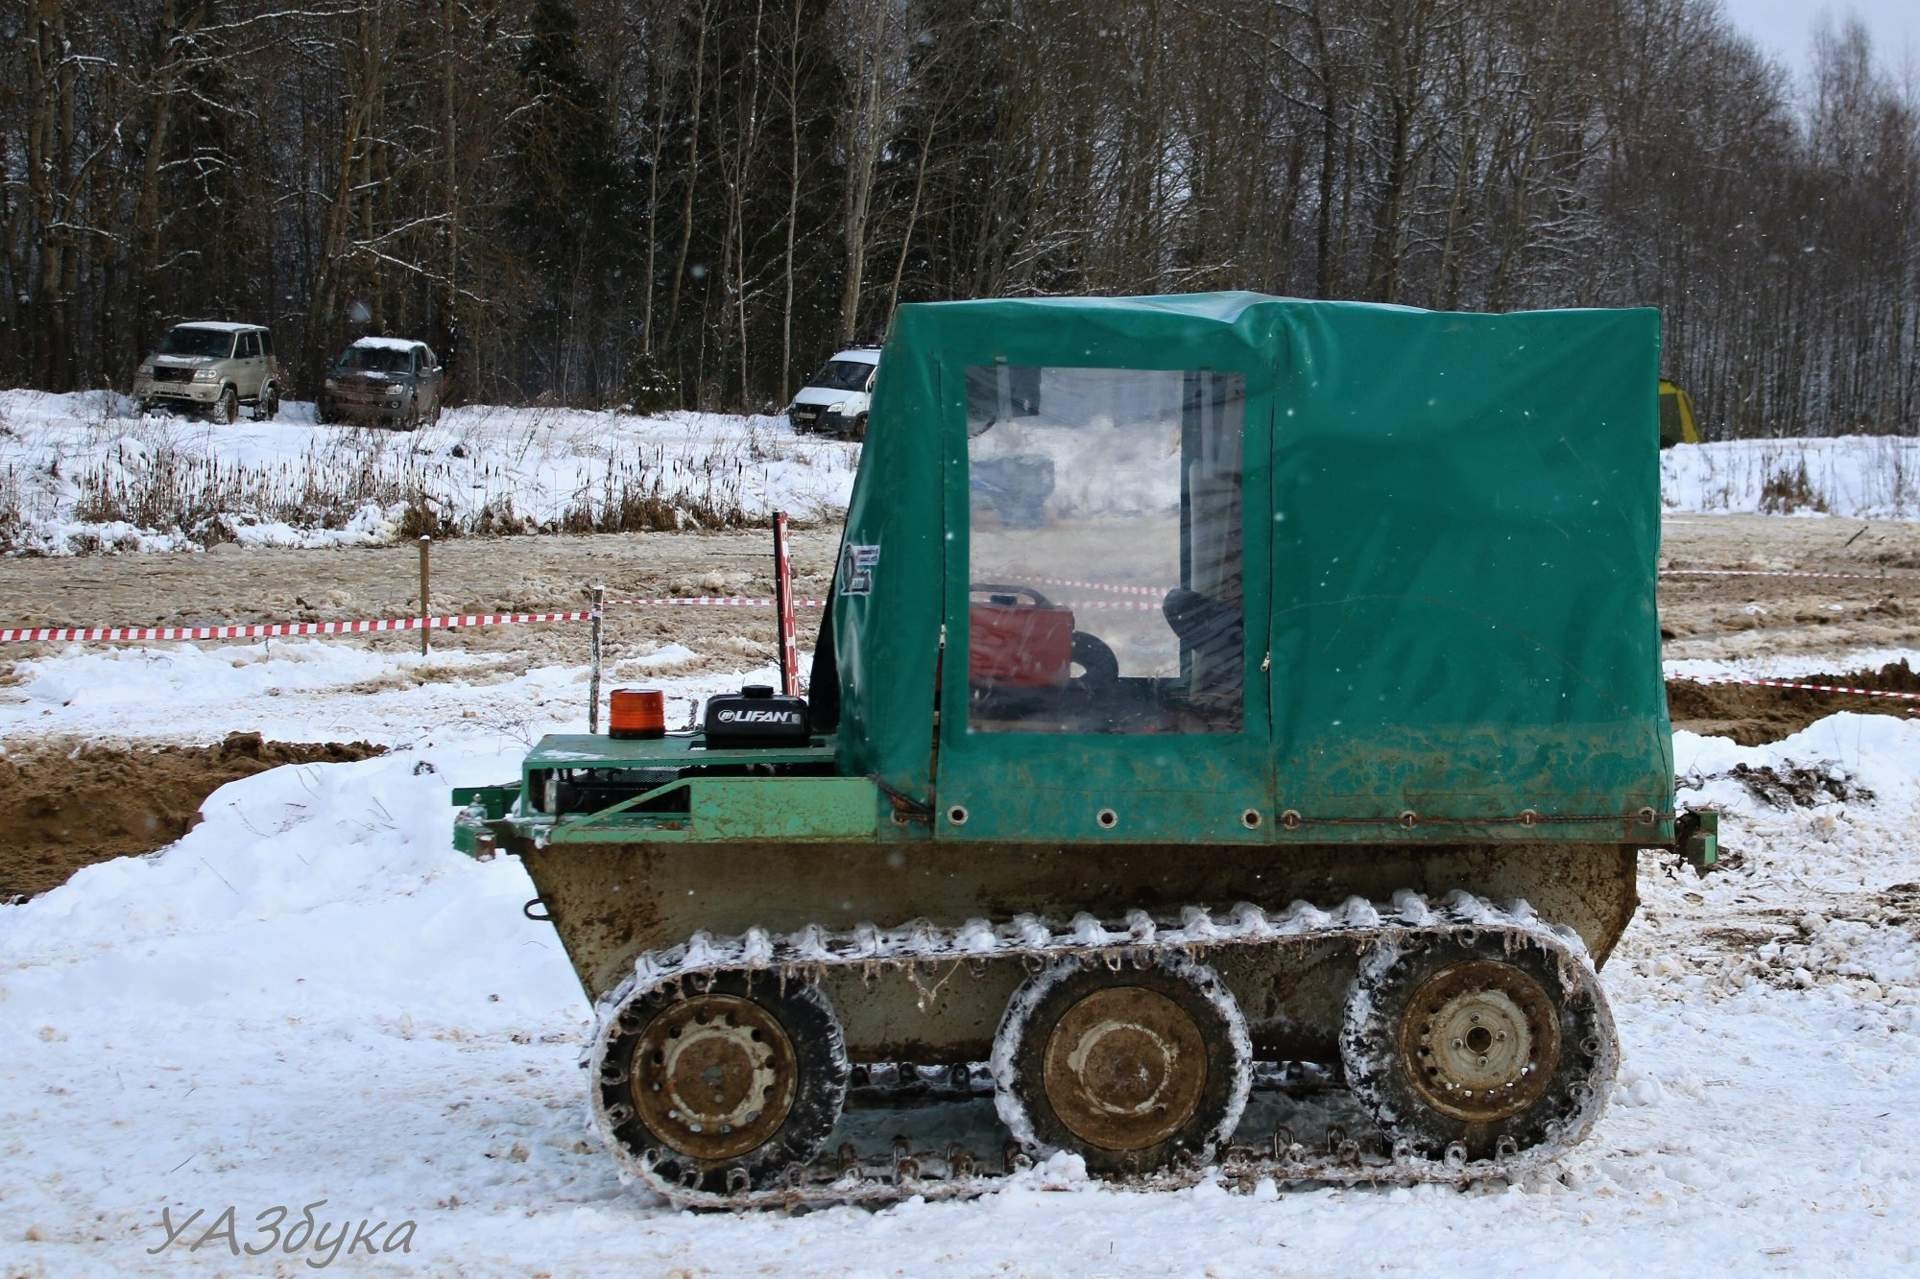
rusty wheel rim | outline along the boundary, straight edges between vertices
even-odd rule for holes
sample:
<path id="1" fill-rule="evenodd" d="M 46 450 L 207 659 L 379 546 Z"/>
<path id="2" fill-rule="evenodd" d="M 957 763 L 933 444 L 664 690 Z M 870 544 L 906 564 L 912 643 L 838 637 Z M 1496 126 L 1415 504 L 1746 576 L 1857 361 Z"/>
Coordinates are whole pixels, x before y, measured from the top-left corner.
<path id="1" fill-rule="evenodd" d="M 699 1160 L 720 1161 L 738 1157 L 761 1147 L 782 1125 L 795 1098 L 796 1060 L 792 1043 L 775 1016 L 755 1002 L 731 995 L 710 994 L 687 997 L 656 1015 L 640 1034 L 633 1056 L 632 1092 L 635 1111 L 658 1139 L 679 1153 Z"/>
<path id="2" fill-rule="evenodd" d="M 1452 965 L 1435 974 L 1415 989 L 1402 1019 L 1398 1039 L 1403 1066 L 1417 1094 L 1438 1112 L 1472 1123 L 1494 1123 L 1519 1115 L 1538 1102 L 1548 1090 L 1560 1056 L 1559 1027 L 1552 1000 L 1536 978 L 1514 965 L 1492 959 Z"/>
<path id="3" fill-rule="evenodd" d="M 1093 992 L 1073 1005 L 1059 1020 L 1047 1041 L 1043 1079 L 1047 1100 L 1063 1125 L 1087 1145 L 1121 1151 L 1146 1149 L 1170 1138 L 1193 1116 L 1203 1097 L 1207 1081 L 1206 1047 L 1200 1027 L 1189 1013 L 1160 992 L 1136 986 L 1116 986 Z"/>

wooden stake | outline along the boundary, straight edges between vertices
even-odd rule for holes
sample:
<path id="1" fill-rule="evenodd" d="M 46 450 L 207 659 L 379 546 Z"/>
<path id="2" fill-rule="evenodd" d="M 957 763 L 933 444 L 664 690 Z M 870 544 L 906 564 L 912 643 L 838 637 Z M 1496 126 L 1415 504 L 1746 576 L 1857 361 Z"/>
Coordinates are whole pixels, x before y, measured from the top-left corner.
<path id="1" fill-rule="evenodd" d="M 784 695 L 798 694 L 797 625 L 792 590 L 792 575 L 787 515 L 777 511 L 774 515 L 775 551 L 775 590 L 781 690 Z"/>
<path id="2" fill-rule="evenodd" d="M 599 713 L 602 676 L 602 624 L 606 589 L 604 585 L 595 585 L 592 589 L 590 680 L 589 734 L 599 733 Z"/>
<path id="3" fill-rule="evenodd" d="M 421 650 L 423 657 L 429 654 L 430 632 L 426 623 L 430 615 L 430 557 L 431 537 L 423 534 L 418 540 L 419 558 L 420 592 L 419 598 L 422 623 L 420 631 Z"/>

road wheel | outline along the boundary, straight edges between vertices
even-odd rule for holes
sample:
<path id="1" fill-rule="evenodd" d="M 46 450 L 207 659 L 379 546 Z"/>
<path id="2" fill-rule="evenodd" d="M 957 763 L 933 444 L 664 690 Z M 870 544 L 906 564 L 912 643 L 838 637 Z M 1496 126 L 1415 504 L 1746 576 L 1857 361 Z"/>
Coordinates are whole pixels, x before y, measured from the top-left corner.
<path id="1" fill-rule="evenodd" d="M 856 416 L 850 424 L 844 436 L 848 441 L 863 442 L 866 435 L 868 420 L 868 415 L 863 413 Z"/>
<path id="2" fill-rule="evenodd" d="M 718 977 L 703 991 L 657 992 L 636 999 L 610 1017 L 603 1030 L 594 1095 L 594 1112 L 624 1152 L 669 1184 L 716 1193 L 773 1185 L 787 1168 L 806 1164 L 816 1155 L 841 1115 L 850 1075 L 840 1023 L 819 987 L 732 974 Z"/>
<path id="3" fill-rule="evenodd" d="M 1562 960 L 1538 945 L 1452 936 L 1407 948 L 1381 948 L 1363 959 L 1349 998 L 1340 1044 L 1344 1070 L 1351 1090 L 1393 1140 L 1408 1142 L 1436 1158 L 1458 1144 L 1471 1159 L 1493 1158 L 1507 1142 L 1516 1151 L 1541 1143 L 1594 1111 L 1583 1103 L 1610 1088 L 1617 1063 L 1617 1040 L 1604 1000 L 1590 981 L 1569 992 L 1562 978 Z"/>
<path id="4" fill-rule="evenodd" d="M 234 425 L 239 419 L 239 401 L 236 389 L 230 385 L 225 387 L 214 409 L 214 420 L 219 424 Z"/>
<path id="5" fill-rule="evenodd" d="M 327 424 L 333 419 L 329 403 L 323 394 L 315 400 L 315 424 Z"/>
<path id="6" fill-rule="evenodd" d="M 1170 1164 L 1183 1152 L 1205 1162 L 1230 1138 L 1245 1106 L 1251 1082 L 1251 1046 L 1243 1018 L 1232 996 L 1212 968 L 1182 956 L 1164 955 L 1137 969 L 1110 970 L 1104 963 L 1075 956 L 1057 960 L 1027 980 L 1011 1001 L 996 1035 L 992 1060 L 998 1114 L 1018 1141 L 1037 1157 L 1064 1149 L 1082 1155 L 1090 1171 L 1109 1174 L 1147 1173 Z"/>
<path id="7" fill-rule="evenodd" d="M 410 432 L 418 429 L 422 420 L 417 393 L 410 396 L 403 414 L 398 422 L 401 430 Z"/>
<path id="8" fill-rule="evenodd" d="M 429 425 L 437 425 L 440 420 L 443 406 L 440 398 L 437 394 L 432 403 L 432 407 L 427 420 Z"/>
<path id="9" fill-rule="evenodd" d="M 254 420 L 259 421 L 274 420 L 279 410 L 279 393 L 276 385 L 269 383 L 263 387 L 258 401 L 255 407 Z"/>

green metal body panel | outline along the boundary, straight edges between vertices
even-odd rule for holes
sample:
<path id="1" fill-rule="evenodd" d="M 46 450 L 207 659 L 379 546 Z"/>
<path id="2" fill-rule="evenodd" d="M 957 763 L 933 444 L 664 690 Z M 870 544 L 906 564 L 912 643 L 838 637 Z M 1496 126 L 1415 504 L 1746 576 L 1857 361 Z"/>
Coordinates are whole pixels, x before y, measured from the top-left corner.
<path id="1" fill-rule="evenodd" d="M 703 735 L 694 732 L 651 739 L 620 739 L 584 733 L 545 736 L 523 762 L 523 786 L 510 788 L 518 803 L 486 814 L 516 836 L 544 844 L 650 842 L 819 842 L 873 836 L 885 809 L 878 789 L 868 778 L 807 775 L 830 768 L 836 756 L 830 740 L 799 747 L 708 751 Z M 590 813 L 547 814 L 535 802 L 546 776 L 555 770 L 644 770 L 644 775 L 667 776 L 656 785 Z M 475 788 L 455 794 L 493 798 L 500 788 Z M 639 811 L 642 806 L 671 799 L 675 811 Z M 756 774 L 749 776 L 706 776 L 704 767 Z"/>
<path id="2" fill-rule="evenodd" d="M 825 842 L 870 836 L 875 829 L 880 793 L 869 779 L 826 777 L 689 777 L 672 781 L 590 815 L 560 818 L 544 830 L 546 843 L 705 842 L 749 843 L 771 839 L 789 843 Z M 636 813 L 633 806 L 685 790 L 687 813 Z"/>

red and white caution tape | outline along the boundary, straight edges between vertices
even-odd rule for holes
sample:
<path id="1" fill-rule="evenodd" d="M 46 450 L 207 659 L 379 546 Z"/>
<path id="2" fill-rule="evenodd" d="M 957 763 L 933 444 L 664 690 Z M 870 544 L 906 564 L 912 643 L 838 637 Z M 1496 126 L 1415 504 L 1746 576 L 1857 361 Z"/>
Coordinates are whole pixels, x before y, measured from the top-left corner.
<path id="1" fill-rule="evenodd" d="M 641 607 L 740 607 L 744 608 L 777 607 L 777 601 L 771 597 L 653 597 L 639 598 L 611 599 L 605 602 L 610 605 Z M 797 608 L 823 608 L 826 601 L 818 599 L 794 599 L 792 604 Z"/>
<path id="2" fill-rule="evenodd" d="M 1843 580 L 1876 582 L 1891 584 L 1911 579 L 1892 573 L 1858 573 L 1786 570 L 1663 569 L 1658 572 L 1662 578 L 1689 577 L 1751 577 Z M 1028 579 L 1038 585 L 1098 591 L 1107 593 L 1150 597 L 1156 600 L 1162 599 L 1174 588 L 1162 586 L 1134 586 L 1087 580 L 1037 577 Z"/>
<path id="3" fill-rule="evenodd" d="M 146 627 L 0 627 L 0 642 L 120 642 L 210 640 L 347 635 L 483 627 L 515 624 L 583 622 L 594 617 L 590 609 L 554 612 L 454 615 L 419 618 L 360 619 L 341 621 Z M 725 597 L 665 597 L 609 600 L 607 604 L 646 607 L 775 607 L 773 598 Z M 825 600 L 795 599 L 795 607 L 824 608 Z"/>
<path id="4" fill-rule="evenodd" d="M 1872 698 L 1900 700 L 1920 703 L 1920 692 L 1860 688 L 1768 679 L 1721 677 L 1674 677 L 1671 682 L 1709 686 L 1724 685 L 1752 686 L 1833 694 L 1857 695 Z"/>
<path id="5" fill-rule="evenodd" d="M 1158 586 L 1131 586 L 1087 580 L 1043 578 L 1031 578 L 1035 584 L 1081 589 L 1086 589 L 1121 594 L 1151 597 L 1156 600 L 1163 599 L 1173 588 Z"/>
<path id="6" fill-rule="evenodd" d="M 1874 574 L 1808 571 L 1763 570 L 1664 569 L 1658 574 L 1662 577 L 1757 577 L 1782 578 L 1815 578 L 1885 582 L 1889 583 L 1902 579 L 1888 574 Z"/>
<path id="7" fill-rule="evenodd" d="M 1162 612 L 1162 605 L 1155 602 L 1124 600 L 1078 600 L 1076 601 L 1055 601 L 1055 606 L 1078 610 L 1117 611 L 1135 611 L 1157 613 Z"/>
<path id="8" fill-rule="evenodd" d="M 593 615 L 589 610 L 539 613 L 456 615 L 416 618 L 367 619 L 342 621 L 219 625 L 208 626 L 0 628 L 0 642 L 96 642 L 240 639 L 376 633 L 465 628 L 515 624 L 588 621 Z"/>

